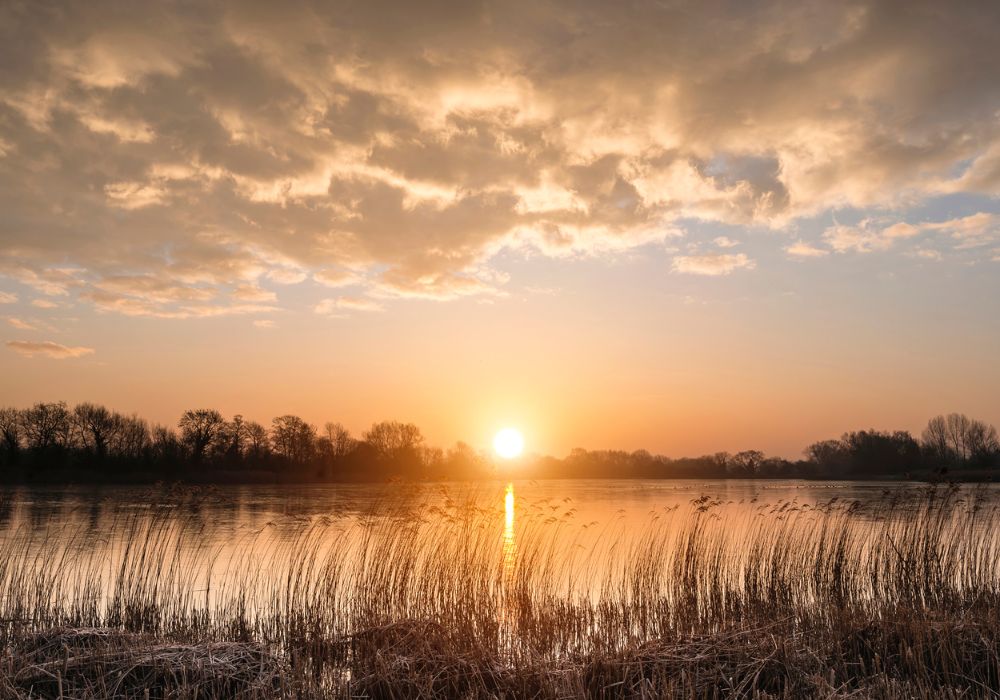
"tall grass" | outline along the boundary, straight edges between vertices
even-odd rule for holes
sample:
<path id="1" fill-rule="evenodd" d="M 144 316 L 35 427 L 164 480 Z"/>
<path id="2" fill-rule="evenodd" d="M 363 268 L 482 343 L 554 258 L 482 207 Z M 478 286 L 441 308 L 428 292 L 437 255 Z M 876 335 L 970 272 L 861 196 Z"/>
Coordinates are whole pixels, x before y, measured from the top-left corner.
<path id="1" fill-rule="evenodd" d="M 640 529 L 619 522 L 582 526 L 573 522 L 571 505 L 519 509 L 514 528 L 501 494 L 417 492 L 399 486 L 401 492 L 354 516 L 288 519 L 220 542 L 205 536 L 205 514 L 188 500 L 165 499 L 147 511 L 124 514 L 95 532 L 55 523 L 9 527 L 0 540 L 0 644 L 5 649 L 0 694 L 4 697 L 434 697 L 981 697 L 1000 693 L 1000 508 L 982 493 L 937 486 L 915 497 L 889 493 L 877 504 L 827 503 L 728 504 L 705 497 L 653 515 Z M 192 645 L 224 644 L 209 659 L 231 658 L 278 670 L 239 686 L 197 682 L 187 675 L 163 675 L 157 663 L 113 691 L 93 680 L 130 649 L 198 665 Z M 67 660 L 81 630 L 88 630 L 87 650 L 100 649 L 103 671 L 73 666 Z M 41 644 L 56 634 L 60 644 Z"/>

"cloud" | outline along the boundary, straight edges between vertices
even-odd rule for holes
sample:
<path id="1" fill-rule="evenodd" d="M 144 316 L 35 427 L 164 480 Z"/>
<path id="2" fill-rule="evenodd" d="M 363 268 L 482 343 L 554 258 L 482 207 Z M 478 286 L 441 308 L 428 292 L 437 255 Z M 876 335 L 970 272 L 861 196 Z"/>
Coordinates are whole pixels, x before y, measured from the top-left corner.
<path id="1" fill-rule="evenodd" d="M 932 261 L 941 261 L 943 256 L 940 251 L 924 248 L 920 248 L 912 251 L 911 255 L 916 258 Z"/>
<path id="2" fill-rule="evenodd" d="M 736 247 L 740 245 L 739 242 L 729 238 L 725 236 L 720 236 L 713 239 L 713 242 L 716 247 L 726 249 Z"/>
<path id="3" fill-rule="evenodd" d="M 235 288 L 231 294 L 231 298 L 244 302 L 271 302 L 276 301 L 277 297 L 273 291 L 263 289 L 254 285 L 242 285 Z"/>
<path id="4" fill-rule="evenodd" d="M 293 1 L 279 12 L 266 4 L 149 2 L 139 9 L 99 0 L 52 11 L 34 2 L 6 12 L 0 35 L 0 126 L 0 260 L 15 261 L 0 272 L 48 296 L 82 300 L 108 312 L 172 319 L 270 309 L 261 283 L 298 284 L 310 277 L 330 287 L 357 285 L 362 294 L 443 299 L 502 294 L 506 280 L 488 273 L 500 251 L 556 257 L 605 255 L 674 236 L 686 219 L 772 227 L 846 208 L 899 208 L 955 191 L 996 194 L 1000 185 L 1000 44 L 1000 8 L 964 3 L 940 12 L 939 3 L 917 0 L 904 15 L 875 0 L 841 3 L 769 0 L 719 9 L 711 4 L 545 0 L 436 5 L 342 6 Z M 908 224 L 876 230 L 855 226 L 829 232 L 832 250 L 870 252 L 932 230 Z M 959 244 L 976 245 L 986 238 L 964 236 Z"/>
<path id="5" fill-rule="evenodd" d="M 11 304 L 17 302 L 18 298 L 16 294 L 4 292 L 0 292 L 0 304 Z"/>
<path id="6" fill-rule="evenodd" d="M 866 220 L 855 226 L 837 224 L 829 227 L 823 232 L 823 240 L 835 251 L 839 253 L 851 252 L 862 253 L 869 253 L 874 251 L 887 250 L 892 244 L 892 239 L 883 235 L 881 231 L 873 229 L 871 223 Z"/>
<path id="7" fill-rule="evenodd" d="M 973 248 L 989 244 L 1000 238 L 1000 216 L 991 213 L 981 212 L 976 214 L 935 223 L 929 223 L 921 225 L 923 230 L 935 232 L 947 236 L 956 241 L 956 247 L 960 249 Z"/>
<path id="8" fill-rule="evenodd" d="M 58 304 L 49 300 L 45 299 L 36 299 L 31 302 L 31 305 L 37 308 L 48 309 L 57 308 Z"/>
<path id="9" fill-rule="evenodd" d="M 810 258 L 823 257 L 829 254 L 828 250 L 817 247 L 800 240 L 793 243 L 785 248 L 786 253 L 792 257 L 803 258 Z"/>
<path id="10" fill-rule="evenodd" d="M 275 321 L 268 319 L 259 319 L 253 321 L 253 326 L 260 329 L 273 329 L 277 327 Z"/>
<path id="11" fill-rule="evenodd" d="M 50 341 L 9 341 L 5 344 L 13 351 L 26 357 L 42 356 L 54 359 L 61 359 L 76 358 L 95 353 L 93 348 L 76 346 L 72 347 L 63 345 Z"/>
<path id="12" fill-rule="evenodd" d="M 384 307 L 376 301 L 361 297 L 344 296 L 336 298 L 329 298 L 321 300 L 314 308 L 314 312 L 321 315 L 337 315 L 337 311 L 380 311 Z"/>
<path id="13" fill-rule="evenodd" d="M 9 325 L 20 330 L 36 330 L 36 327 L 30 323 L 21 319 L 14 317 L 8 317 L 7 321 Z"/>
<path id="14" fill-rule="evenodd" d="M 335 288 L 356 285 L 364 282 L 362 277 L 353 272 L 341 270 L 324 269 L 314 272 L 312 276 L 315 281 L 325 286 Z"/>
<path id="15" fill-rule="evenodd" d="M 673 259 L 672 270 L 683 273 L 711 276 L 727 275 L 738 269 L 753 269 L 756 263 L 745 255 L 746 254 L 714 254 L 690 256 L 678 256 Z"/>
<path id="16" fill-rule="evenodd" d="M 972 249 L 987 245 L 1000 238 L 1000 216 L 985 212 L 938 222 L 926 222 L 914 223 L 898 222 L 887 226 L 869 218 L 853 226 L 838 224 L 827 228 L 823 234 L 824 241 L 834 250 L 841 253 L 848 252 L 865 253 L 888 250 L 899 241 L 930 234 L 951 238 L 955 249 Z"/>

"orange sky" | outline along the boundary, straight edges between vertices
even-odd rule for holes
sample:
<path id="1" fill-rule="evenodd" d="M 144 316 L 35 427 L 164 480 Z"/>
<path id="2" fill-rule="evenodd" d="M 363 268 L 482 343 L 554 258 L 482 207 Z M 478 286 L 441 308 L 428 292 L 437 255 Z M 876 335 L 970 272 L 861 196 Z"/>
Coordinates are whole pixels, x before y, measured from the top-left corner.
<path id="1" fill-rule="evenodd" d="M 53 12 L 34 4 L 0 8 L 0 341 L 0 401 L 22 406 L 37 400 L 98 401 L 169 424 L 186 408 L 209 406 L 263 420 L 292 411 L 315 423 L 339 419 L 356 433 L 383 417 L 415 421 L 437 445 L 464 439 L 483 448 L 503 425 L 520 426 L 531 450 L 561 454 L 574 446 L 648 449 L 676 456 L 755 447 L 794 458 L 808 442 L 857 428 L 920 429 L 933 414 L 957 410 L 1000 424 L 1000 86 L 999 9 L 917 2 L 890 12 L 883 3 L 769 2 L 745 6 L 538 2 L 368 5 L 293 3 L 119 6 L 102 0 Z"/>

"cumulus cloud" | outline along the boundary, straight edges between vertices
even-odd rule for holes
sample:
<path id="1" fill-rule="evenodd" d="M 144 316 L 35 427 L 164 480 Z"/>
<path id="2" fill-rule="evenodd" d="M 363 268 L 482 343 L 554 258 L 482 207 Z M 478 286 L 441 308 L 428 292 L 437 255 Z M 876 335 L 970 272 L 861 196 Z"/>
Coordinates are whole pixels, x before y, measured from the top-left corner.
<path id="1" fill-rule="evenodd" d="M 352 3 L 143 3 L 142 7 L 98 0 L 52 11 L 40 2 L 5 7 L 0 30 L 0 254 L 2 273 L 50 297 L 80 298 L 107 312 L 173 318 L 268 312 L 274 300 L 260 283 L 298 284 L 309 278 L 331 287 L 359 285 L 365 294 L 443 299 L 502 291 L 506 279 L 488 274 L 491 258 L 504 249 L 551 256 L 599 254 L 673 237 L 686 219 L 780 227 L 799 218 L 846 207 L 893 206 L 948 192 L 1000 192 L 1000 43 L 1000 7 L 978 3 L 942 7 L 928 0 L 909 3 L 905 14 L 878 0 L 838 3 L 777 0 L 719 8 L 705 3 L 536 1 L 371 5 Z M 902 225 L 877 232 L 856 227 L 829 231 L 832 250 L 877 251 L 916 233 Z"/>
<path id="2" fill-rule="evenodd" d="M 27 357 L 41 356 L 53 359 L 63 359 L 76 358 L 92 354 L 96 351 L 92 348 L 78 346 L 74 347 L 67 346 L 51 341 L 7 341 L 6 346 L 13 351 Z"/>
<path id="3" fill-rule="evenodd" d="M 688 256 L 679 256 L 674 258 L 672 265 L 673 270 L 678 272 L 692 274 L 712 276 L 726 275 L 740 269 L 754 269 L 755 261 L 742 254 L 715 254 Z"/>

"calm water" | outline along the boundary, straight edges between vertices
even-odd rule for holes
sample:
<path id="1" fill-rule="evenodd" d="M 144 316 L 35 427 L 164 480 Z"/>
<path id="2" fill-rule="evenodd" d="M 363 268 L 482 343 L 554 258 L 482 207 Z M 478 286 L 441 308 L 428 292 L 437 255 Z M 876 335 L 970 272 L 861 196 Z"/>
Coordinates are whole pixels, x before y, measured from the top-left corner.
<path id="1" fill-rule="evenodd" d="M 513 516 L 536 519 L 542 515 L 555 516 L 583 525 L 644 522 L 665 510 L 688 507 L 696 499 L 707 497 L 720 510 L 759 510 L 782 505 L 814 507 L 832 501 L 870 503 L 884 499 L 888 493 L 918 496 L 927 487 L 921 484 L 869 481 L 731 480 L 602 480 L 565 480 L 432 484 L 428 485 L 380 484 L 263 486 L 259 485 L 203 487 L 182 490 L 169 487 L 23 487 L 0 491 L 0 533 L 19 528 L 46 530 L 58 525 L 70 524 L 75 528 L 98 530 L 124 515 L 176 510 L 178 514 L 197 514 L 203 523 L 205 541 L 228 541 L 235 535 L 266 526 L 299 525 L 303 519 L 322 517 L 351 521 L 389 503 L 405 502 L 416 508 L 434 507 L 450 499 L 460 502 L 470 498 L 484 508 L 494 506 L 508 519 L 513 499 Z M 967 492 L 975 491 L 1000 500 L 1000 484 L 962 487 Z"/>
<path id="2" fill-rule="evenodd" d="M 917 503 L 927 486 L 901 483 L 720 480 L 557 480 L 533 482 L 411 485 L 401 484 L 359 485 L 234 486 L 188 489 L 137 487 L 21 488 L 2 492 L 0 500 L 0 544 L 9 552 L 16 549 L 19 569 L 54 577 L 51 596 L 75 597 L 86 585 L 109 596 L 121 582 L 119 571 L 156 565 L 172 589 L 204 592 L 206 602 L 216 606 L 239 597 L 264 595 L 243 590 L 251 576 L 253 591 L 274 591 L 303 560 L 303 552 L 316 553 L 316 560 L 371 566 L 372 557 L 389 556 L 385 542 L 428 551 L 409 559 L 417 565 L 436 556 L 447 562 L 474 550 L 481 558 L 495 555 L 498 566 L 513 572 L 520 558 L 544 552 L 541 560 L 559 568 L 550 578 L 590 591 L 613 583 L 615 572 L 651 552 L 651 545 L 662 541 L 669 549 L 671 534 L 701 516 L 724 539 L 787 522 L 786 534 L 796 536 L 835 509 L 863 529 L 876 504 L 892 498 L 901 502 L 893 517 L 907 517 L 907 504 Z M 955 501 L 968 504 L 975 498 L 1000 504 L 1000 487 L 978 485 L 961 488 Z"/>

